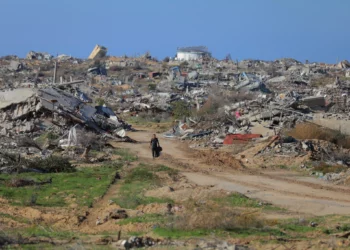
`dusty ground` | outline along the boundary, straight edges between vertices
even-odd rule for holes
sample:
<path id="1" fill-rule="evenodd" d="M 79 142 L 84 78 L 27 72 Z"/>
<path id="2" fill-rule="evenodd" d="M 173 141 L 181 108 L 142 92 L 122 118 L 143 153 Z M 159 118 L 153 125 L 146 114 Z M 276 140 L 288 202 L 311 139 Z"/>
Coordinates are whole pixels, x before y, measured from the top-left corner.
<path id="1" fill-rule="evenodd" d="M 282 170 L 275 171 L 249 168 L 248 170 L 238 166 L 238 162 L 230 163 L 228 165 L 222 164 L 215 166 L 206 164 L 207 160 L 206 158 L 193 152 L 184 142 L 160 137 L 160 142 L 164 152 L 159 159 L 152 160 L 149 146 L 149 141 L 151 137 L 151 132 L 144 131 L 134 132 L 128 135 L 140 142 L 136 144 L 120 144 L 119 147 L 127 147 L 138 154 L 145 162 L 155 162 L 178 168 L 190 181 L 199 185 L 209 186 L 212 185 L 214 189 L 221 189 L 229 191 L 237 191 L 249 197 L 263 200 L 295 212 L 312 215 L 329 215 L 333 214 L 350 215 L 350 187 L 333 185 L 320 180 L 303 175 L 300 173 Z M 301 160 L 297 158 L 294 162 Z"/>

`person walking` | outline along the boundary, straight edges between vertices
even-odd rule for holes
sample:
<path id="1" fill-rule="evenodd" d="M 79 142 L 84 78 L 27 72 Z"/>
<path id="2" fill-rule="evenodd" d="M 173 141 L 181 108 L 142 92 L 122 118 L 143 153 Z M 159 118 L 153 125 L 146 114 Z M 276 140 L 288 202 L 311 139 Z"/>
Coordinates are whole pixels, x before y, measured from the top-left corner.
<path id="1" fill-rule="evenodd" d="M 153 134 L 153 136 L 150 142 L 150 146 L 152 150 L 152 154 L 153 158 L 157 157 L 159 156 L 159 152 L 158 151 L 160 147 L 159 141 L 157 137 L 156 138 L 156 134 Z"/>

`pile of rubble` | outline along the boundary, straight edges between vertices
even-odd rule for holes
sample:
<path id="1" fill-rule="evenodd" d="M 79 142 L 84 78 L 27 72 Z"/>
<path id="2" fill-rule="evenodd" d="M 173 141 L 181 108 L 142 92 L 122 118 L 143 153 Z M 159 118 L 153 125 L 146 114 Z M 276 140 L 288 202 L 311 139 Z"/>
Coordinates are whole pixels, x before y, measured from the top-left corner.
<path id="1" fill-rule="evenodd" d="M 38 138 L 44 133 L 51 132 L 57 136 L 61 146 L 68 147 L 77 144 L 72 128 L 78 126 L 84 131 L 92 131 L 98 135 L 121 141 L 132 141 L 125 133 L 132 128 L 122 118 L 140 115 L 151 118 L 176 116 L 178 121 L 169 132 L 165 133 L 166 137 L 195 140 L 201 146 L 212 147 L 258 140 L 262 137 L 278 135 L 281 129 L 290 128 L 305 121 L 318 122 L 322 120 L 323 125 L 332 120 L 343 122 L 349 120 L 350 102 L 348 97 L 350 88 L 350 63 L 343 61 L 337 65 L 303 62 L 288 58 L 271 61 L 254 60 L 232 61 L 230 57 L 220 60 L 207 56 L 194 60 L 180 61 L 173 58 L 168 58 L 161 62 L 153 58 L 149 52 L 139 57 L 115 57 L 107 55 L 108 49 L 97 44 L 87 59 L 81 59 L 62 54 L 56 57 L 44 52 L 29 52 L 26 58 L 22 59 L 15 56 L 0 57 L 0 105 L 0 132 L 3 137 L 15 141 L 15 137 L 23 134 L 32 139 Z M 288 146 L 293 144 L 284 142 L 284 146 L 275 154 L 284 154 L 289 152 L 300 153 L 300 147 Z M 30 146 L 13 153 L 43 153 L 50 145 L 42 149 Z M 182 103 L 182 110 L 176 110 L 177 103 Z M 346 125 L 342 124 L 342 129 L 347 132 Z M 9 148 L 5 144 L 0 147 Z"/>

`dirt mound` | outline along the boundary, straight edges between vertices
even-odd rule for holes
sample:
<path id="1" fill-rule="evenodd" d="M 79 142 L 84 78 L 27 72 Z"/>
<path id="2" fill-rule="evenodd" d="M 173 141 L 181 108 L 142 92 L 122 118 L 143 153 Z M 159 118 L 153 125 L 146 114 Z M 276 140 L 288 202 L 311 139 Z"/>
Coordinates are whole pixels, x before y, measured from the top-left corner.
<path id="1" fill-rule="evenodd" d="M 228 167 L 232 169 L 238 169 L 242 168 L 242 164 L 239 160 L 235 159 L 233 155 L 227 152 L 222 152 L 211 150 L 201 150 L 195 153 L 196 158 L 201 159 L 205 164 L 210 165 L 224 167 Z"/>
<path id="2" fill-rule="evenodd" d="M 143 205 L 139 205 L 141 206 L 137 207 L 137 210 L 144 212 L 142 213 L 148 213 L 146 214 L 153 213 L 162 214 L 166 212 L 167 210 L 167 205 L 166 203 L 162 204 L 156 203 L 151 203 L 153 204 Z"/>

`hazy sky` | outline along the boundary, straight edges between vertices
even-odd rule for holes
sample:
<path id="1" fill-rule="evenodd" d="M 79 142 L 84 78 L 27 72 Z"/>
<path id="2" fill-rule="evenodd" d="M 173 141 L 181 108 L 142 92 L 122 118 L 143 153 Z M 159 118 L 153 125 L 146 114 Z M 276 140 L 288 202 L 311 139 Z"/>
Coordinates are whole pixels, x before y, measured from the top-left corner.
<path id="1" fill-rule="evenodd" d="M 0 0 L 0 56 L 14 54 L 23 57 L 31 50 L 59 54 L 66 54 L 82 58 L 86 58 L 97 43 L 108 47 L 110 55 L 136 55 L 150 51 L 153 56 L 162 59 L 166 56 L 174 56 L 178 47 L 183 46 L 206 45 L 215 57 L 222 60 L 229 52 L 233 59 L 257 59 L 272 60 L 284 57 L 290 57 L 300 60 L 320 61 L 334 63 L 338 60 L 350 59 L 350 0 Z"/>

